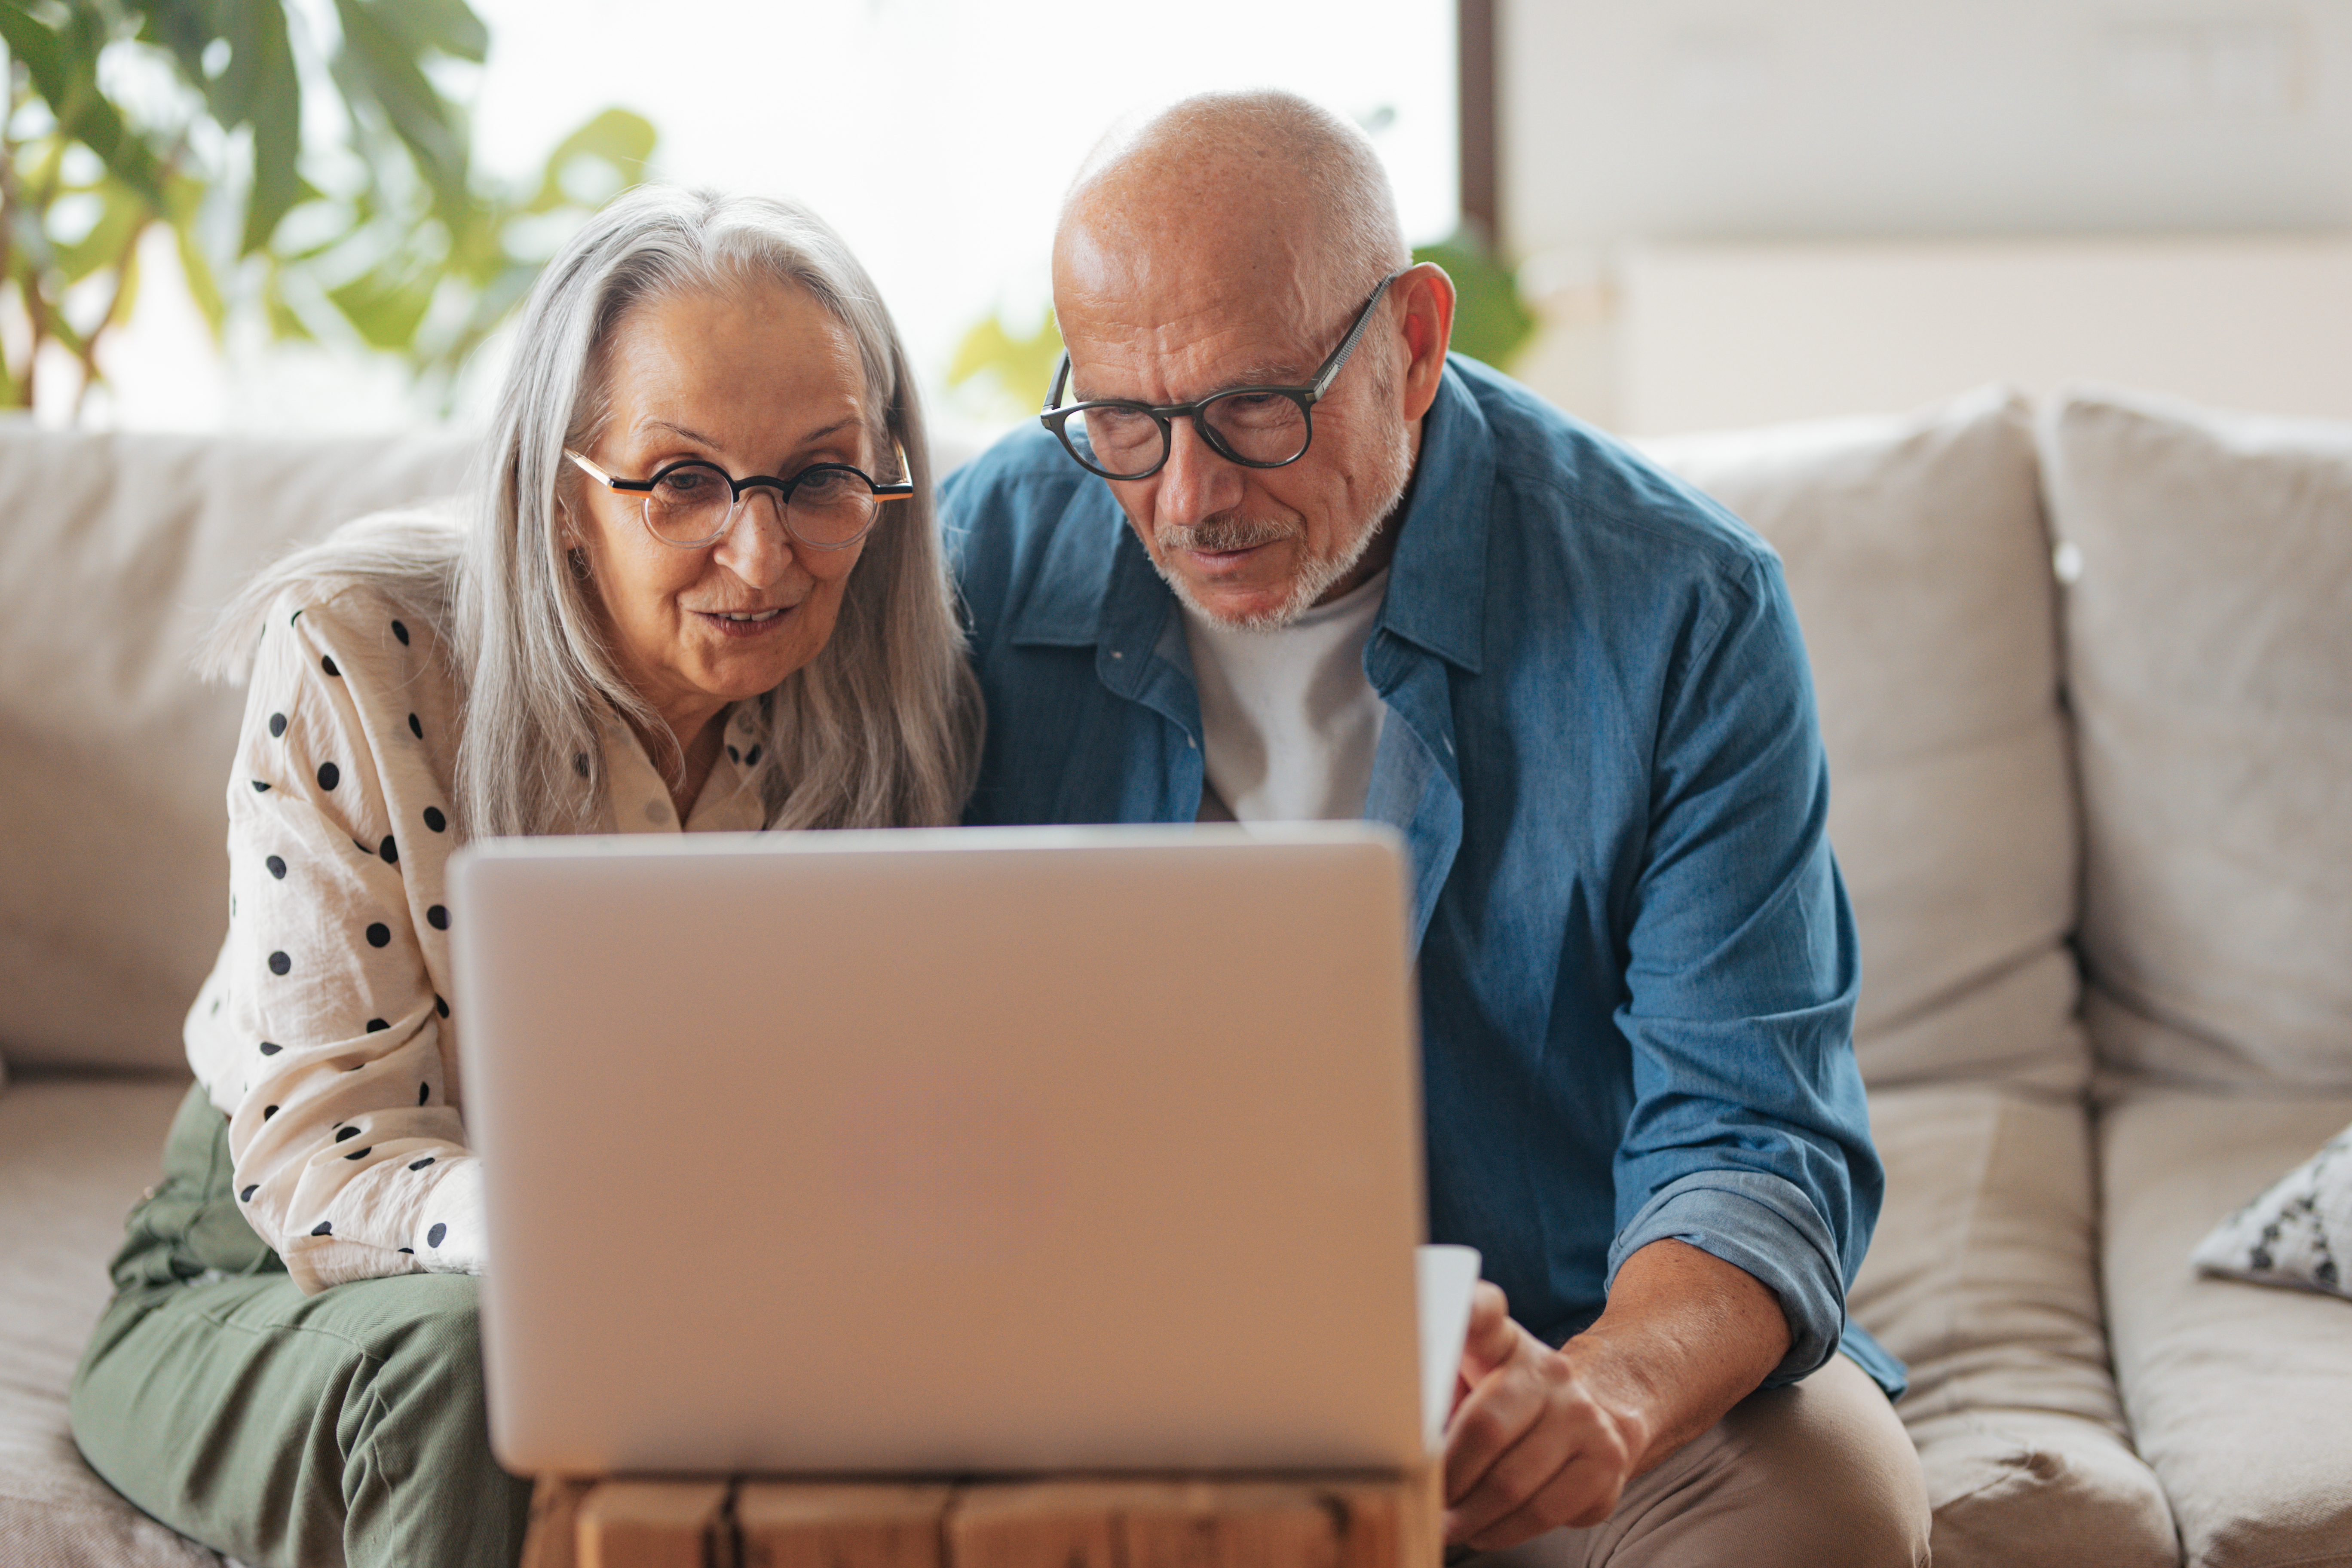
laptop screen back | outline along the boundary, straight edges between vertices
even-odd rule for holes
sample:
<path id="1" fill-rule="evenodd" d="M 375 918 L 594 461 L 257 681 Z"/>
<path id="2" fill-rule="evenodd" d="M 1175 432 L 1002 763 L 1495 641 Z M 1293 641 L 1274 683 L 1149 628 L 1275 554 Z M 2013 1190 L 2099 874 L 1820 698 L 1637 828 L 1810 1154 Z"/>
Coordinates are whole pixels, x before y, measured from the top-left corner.
<path id="1" fill-rule="evenodd" d="M 1286 829 L 1045 829 L 506 841 L 469 850 L 454 872 L 453 921 L 466 1118 L 487 1170 L 492 1265 L 485 1282 L 484 1334 L 495 1447 L 516 1469 L 916 1472 L 1404 1466 L 1420 1454 L 1412 1251 L 1422 1228 L 1421 1140 L 1400 847 L 1381 828 L 1321 824 Z"/>

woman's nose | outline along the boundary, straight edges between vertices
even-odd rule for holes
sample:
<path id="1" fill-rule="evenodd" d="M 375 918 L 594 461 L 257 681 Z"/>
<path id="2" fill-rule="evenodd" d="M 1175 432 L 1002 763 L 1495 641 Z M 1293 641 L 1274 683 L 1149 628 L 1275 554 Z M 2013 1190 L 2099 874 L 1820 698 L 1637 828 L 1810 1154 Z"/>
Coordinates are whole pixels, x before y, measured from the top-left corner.
<path id="1" fill-rule="evenodd" d="M 758 587 L 768 587 L 780 580 L 794 563 L 796 544 L 786 524 L 785 504 L 777 491 L 763 485 L 746 491 L 736 508 L 727 530 L 716 544 L 716 560 L 742 580 Z"/>

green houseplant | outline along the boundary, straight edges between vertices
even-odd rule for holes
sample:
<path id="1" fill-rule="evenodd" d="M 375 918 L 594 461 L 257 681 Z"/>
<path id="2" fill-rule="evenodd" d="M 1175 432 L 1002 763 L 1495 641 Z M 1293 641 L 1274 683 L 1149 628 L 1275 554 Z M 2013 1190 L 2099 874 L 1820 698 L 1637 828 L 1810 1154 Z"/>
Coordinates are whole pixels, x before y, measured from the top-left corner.
<path id="1" fill-rule="evenodd" d="M 332 0 L 332 36 L 294 0 L 0 0 L 0 45 L 7 52 L 7 108 L 0 124 L 0 406 L 31 407 L 46 345 L 62 346 L 81 372 L 75 404 L 103 378 L 99 345 L 128 318 L 137 294 L 142 241 L 159 226 L 171 234 L 189 291 L 217 334 L 235 311 L 257 310 L 280 339 L 341 335 L 406 360 L 419 376 L 447 386 L 457 368 L 526 291 L 548 245 L 545 219 L 582 216 L 607 191 L 639 176 L 656 137 L 644 118 L 619 108 L 601 112 L 557 143 L 536 184 L 510 188 L 473 165 L 466 110 L 440 84 L 445 62 L 481 62 L 488 32 L 464 0 Z M 341 136 L 305 144 L 305 95 L 323 92 L 340 111 Z"/>

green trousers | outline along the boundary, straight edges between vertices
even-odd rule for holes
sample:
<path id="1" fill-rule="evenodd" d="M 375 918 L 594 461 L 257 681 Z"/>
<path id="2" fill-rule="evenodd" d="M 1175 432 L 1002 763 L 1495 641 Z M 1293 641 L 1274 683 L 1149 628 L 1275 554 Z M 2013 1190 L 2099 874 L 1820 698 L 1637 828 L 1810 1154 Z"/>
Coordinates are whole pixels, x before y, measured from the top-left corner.
<path id="1" fill-rule="evenodd" d="M 72 1431 L 86 1459 L 121 1494 L 157 1521 L 256 1568 L 516 1563 L 520 1554 L 530 1489 L 496 1465 L 488 1442 L 475 1278 L 420 1275 L 346 1283 L 305 1298 L 236 1210 L 224 1118 L 197 1088 L 182 1106 L 168 1138 L 163 1181 L 132 1211 L 112 1273 L 117 1290 L 76 1373 L 71 1398 Z"/>

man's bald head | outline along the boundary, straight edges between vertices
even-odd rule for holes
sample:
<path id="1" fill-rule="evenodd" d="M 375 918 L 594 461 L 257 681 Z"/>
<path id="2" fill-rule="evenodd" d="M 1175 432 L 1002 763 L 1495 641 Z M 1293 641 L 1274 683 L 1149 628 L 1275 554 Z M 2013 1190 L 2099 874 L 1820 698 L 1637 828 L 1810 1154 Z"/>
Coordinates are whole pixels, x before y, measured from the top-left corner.
<path id="1" fill-rule="evenodd" d="M 1364 135 L 1335 116 L 1287 93 L 1251 92 L 1192 98 L 1098 148 L 1067 196 L 1054 250 L 1054 298 L 1068 363 L 1062 437 L 1083 463 L 1097 420 L 1113 429 L 1108 405 L 1128 404 L 1126 432 L 1157 425 L 1156 445 L 1121 465 L 1112 491 L 1160 574 L 1194 613 L 1234 626 L 1274 627 L 1367 580 L 1385 565 L 1396 534 L 1385 526 L 1407 492 L 1424 415 L 1441 382 L 1454 294 L 1441 268 L 1411 266 L 1385 174 Z M 1245 458 L 1236 446 L 1277 430 L 1291 458 Z"/>
<path id="2" fill-rule="evenodd" d="M 1234 268 L 1253 286 L 1297 295 L 1298 312 L 1307 321 L 1354 307 L 1380 279 L 1410 264 L 1387 174 L 1369 140 L 1355 125 L 1295 94 L 1267 89 L 1202 94 L 1182 100 L 1132 129 L 1112 133 L 1091 154 L 1065 198 L 1054 258 L 1057 296 L 1065 280 L 1085 287 L 1108 263 L 1139 279 L 1173 268 L 1210 264 Z"/>

